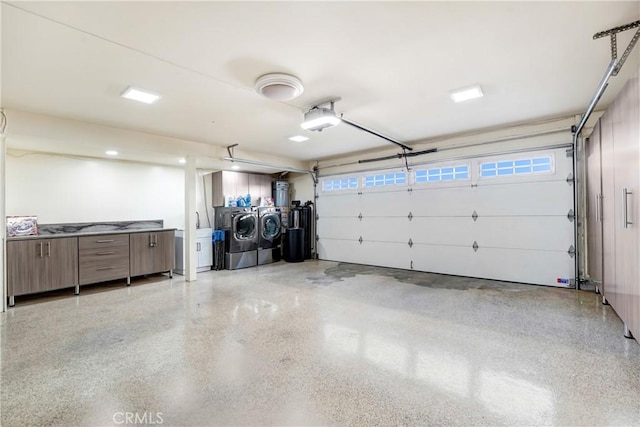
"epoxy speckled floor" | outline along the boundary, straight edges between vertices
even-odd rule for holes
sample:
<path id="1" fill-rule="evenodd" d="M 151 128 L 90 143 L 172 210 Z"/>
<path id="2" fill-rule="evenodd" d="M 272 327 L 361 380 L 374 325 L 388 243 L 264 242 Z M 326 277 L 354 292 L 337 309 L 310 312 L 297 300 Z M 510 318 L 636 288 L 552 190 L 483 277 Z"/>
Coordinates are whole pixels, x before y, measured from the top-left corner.
<path id="1" fill-rule="evenodd" d="M 531 286 L 307 260 L 303 265 L 282 263 L 233 272 L 210 272 L 198 275 L 198 281 L 186 283 L 181 276 L 137 279 L 129 289 L 120 284 L 86 291 L 78 298 L 69 291 L 63 297 L 20 302 L 1 317 L 1 422 L 2 426 L 55 425 L 272 425 L 640 425 L 640 345 L 622 336 L 622 324 L 610 307 L 601 306 L 598 296 L 590 292 Z"/>

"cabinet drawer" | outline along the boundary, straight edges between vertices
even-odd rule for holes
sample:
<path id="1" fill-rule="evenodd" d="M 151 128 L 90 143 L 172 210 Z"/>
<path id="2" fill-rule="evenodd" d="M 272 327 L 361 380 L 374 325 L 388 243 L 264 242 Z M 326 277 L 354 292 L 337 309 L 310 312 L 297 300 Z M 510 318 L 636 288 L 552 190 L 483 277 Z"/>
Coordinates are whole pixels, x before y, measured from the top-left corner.
<path id="1" fill-rule="evenodd" d="M 87 236 L 79 237 L 79 282 L 81 285 L 129 277 L 129 234 L 115 234 L 113 235 Z"/>
<path id="2" fill-rule="evenodd" d="M 129 234 L 116 234 L 114 235 L 84 236 L 79 238 L 79 249 L 82 254 L 82 250 L 87 251 L 94 250 L 98 251 L 105 250 L 113 250 L 119 248 L 126 248 L 128 253 L 129 241 Z"/>
<path id="3" fill-rule="evenodd" d="M 81 257 L 79 269 L 79 281 L 81 285 L 129 277 L 129 259 L 128 254 L 115 257 Z"/>

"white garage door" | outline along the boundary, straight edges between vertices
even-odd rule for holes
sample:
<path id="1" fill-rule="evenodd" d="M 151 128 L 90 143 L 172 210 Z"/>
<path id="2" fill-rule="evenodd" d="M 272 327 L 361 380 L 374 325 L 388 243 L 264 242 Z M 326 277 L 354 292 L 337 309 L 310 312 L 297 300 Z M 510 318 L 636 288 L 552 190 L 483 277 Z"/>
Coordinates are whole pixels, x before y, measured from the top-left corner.
<path id="1" fill-rule="evenodd" d="M 320 259 L 535 284 L 567 287 L 572 286 L 574 276 L 573 191 L 571 182 L 572 158 L 567 156 L 565 147 L 557 149 L 478 158 L 412 167 L 409 171 L 403 170 L 368 172 L 322 177 L 317 206 L 318 217 L 318 251 Z"/>

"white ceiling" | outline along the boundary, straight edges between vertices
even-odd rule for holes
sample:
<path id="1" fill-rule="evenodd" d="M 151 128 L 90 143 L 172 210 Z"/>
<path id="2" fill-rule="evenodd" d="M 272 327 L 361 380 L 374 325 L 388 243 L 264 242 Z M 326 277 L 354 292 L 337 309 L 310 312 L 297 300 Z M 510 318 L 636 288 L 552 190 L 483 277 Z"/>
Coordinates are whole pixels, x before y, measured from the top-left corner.
<path id="1" fill-rule="evenodd" d="M 344 125 L 317 133 L 300 130 L 303 111 L 321 100 L 340 97 L 335 109 L 349 119 L 408 144 L 443 135 L 583 112 L 610 60 L 609 38 L 592 40 L 593 33 L 640 19 L 640 2 L 629 2 L 254 2 L 2 2 L 2 105 L 6 107 L 222 146 L 238 143 L 240 149 L 285 156 L 300 160 L 312 160 L 386 146 L 390 143 Z M 253 91 L 253 84 L 262 73 L 285 72 L 298 76 L 305 84 L 305 94 L 285 104 L 264 99 Z M 163 94 L 161 101 L 149 106 L 118 97 L 129 84 Z M 607 105 L 638 65 L 638 46 L 618 77 L 614 78 L 600 105 Z M 448 96 L 451 90 L 478 83 L 483 87 L 485 98 L 455 105 Z M 618 43 L 621 53 L 634 31 L 619 34 Z M 297 133 L 311 138 L 302 144 L 286 140 Z"/>

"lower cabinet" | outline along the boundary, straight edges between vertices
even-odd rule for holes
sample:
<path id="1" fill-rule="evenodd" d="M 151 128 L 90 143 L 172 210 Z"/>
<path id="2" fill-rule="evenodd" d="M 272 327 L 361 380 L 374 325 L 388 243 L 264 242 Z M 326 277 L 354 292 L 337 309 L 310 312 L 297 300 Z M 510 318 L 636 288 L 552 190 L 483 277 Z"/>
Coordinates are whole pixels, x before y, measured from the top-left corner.
<path id="1" fill-rule="evenodd" d="M 167 271 L 171 273 L 175 266 L 175 249 L 174 244 L 175 232 L 172 230 L 169 231 L 130 233 L 130 276 L 136 276 Z"/>
<path id="2" fill-rule="evenodd" d="M 52 238 L 33 240 L 11 241 L 7 242 L 7 273 L 8 295 L 10 299 L 10 305 L 13 305 L 13 296 L 30 294 L 69 287 L 78 285 L 78 237 L 69 238 Z"/>
<path id="3" fill-rule="evenodd" d="M 210 270 L 213 264 L 213 248 L 211 238 L 213 229 L 209 228 L 196 229 L 196 240 L 195 244 L 197 257 L 197 272 L 202 272 Z M 185 247 L 184 230 L 178 230 L 175 234 L 175 266 L 174 270 L 177 274 L 184 275 L 186 270 L 185 261 Z"/>
<path id="4" fill-rule="evenodd" d="M 76 294 L 82 285 L 126 278 L 129 285 L 130 277 L 163 272 L 172 272 L 175 264 L 174 230 L 152 232 L 104 234 L 90 236 L 33 238 L 7 241 L 7 294 L 10 306 L 14 306 L 14 297 L 70 287 L 76 287 Z"/>
<path id="5" fill-rule="evenodd" d="M 113 235 L 108 235 L 86 236 L 78 238 L 79 254 L 79 284 L 82 285 L 126 278 L 129 284 L 130 253 L 129 250 L 129 234 L 115 234 Z"/>

